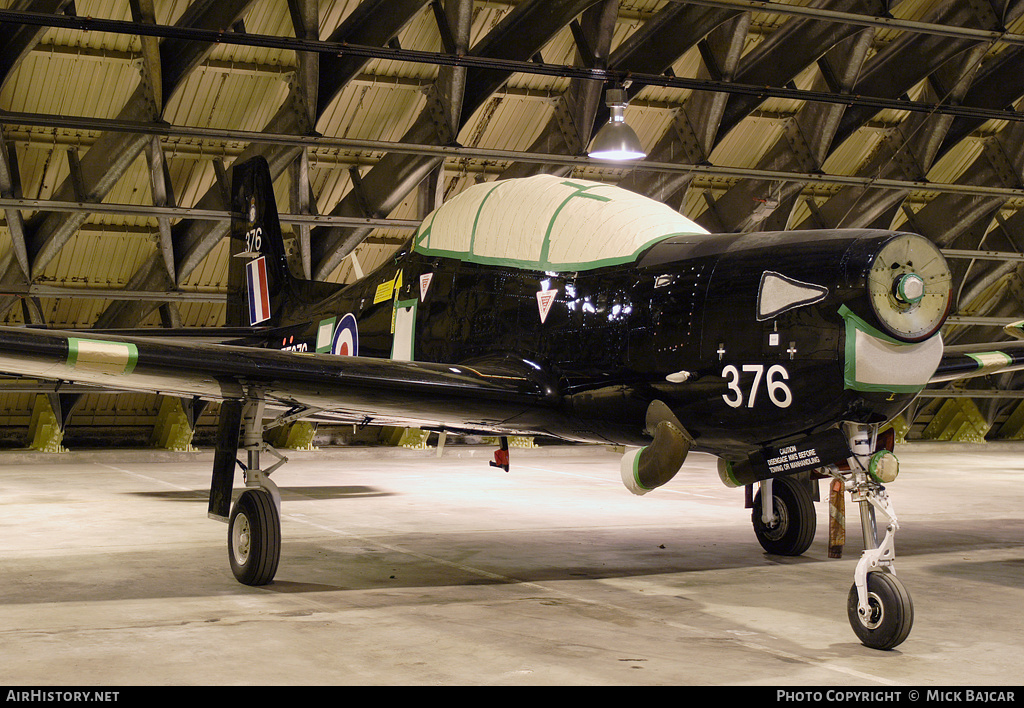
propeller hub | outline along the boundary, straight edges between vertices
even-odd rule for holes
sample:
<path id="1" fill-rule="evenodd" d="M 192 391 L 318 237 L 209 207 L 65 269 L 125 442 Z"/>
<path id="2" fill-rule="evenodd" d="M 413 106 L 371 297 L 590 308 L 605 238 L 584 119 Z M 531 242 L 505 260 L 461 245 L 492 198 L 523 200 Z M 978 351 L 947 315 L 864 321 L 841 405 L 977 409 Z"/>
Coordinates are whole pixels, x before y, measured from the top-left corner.
<path id="1" fill-rule="evenodd" d="M 894 283 L 894 293 L 897 299 L 902 302 L 911 305 L 919 303 L 923 298 L 925 294 L 925 283 L 923 278 L 915 273 L 907 273 L 898 277 Z"/>

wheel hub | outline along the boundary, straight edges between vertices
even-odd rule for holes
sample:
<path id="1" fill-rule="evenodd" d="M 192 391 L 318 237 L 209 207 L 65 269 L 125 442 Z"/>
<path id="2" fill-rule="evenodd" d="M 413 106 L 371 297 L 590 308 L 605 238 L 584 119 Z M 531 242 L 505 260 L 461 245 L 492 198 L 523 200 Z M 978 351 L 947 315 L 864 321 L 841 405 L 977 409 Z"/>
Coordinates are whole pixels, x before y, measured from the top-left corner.
<path id="1" fill-rule="evenodd" d="M 780 540 L 785 534 L 789 524 L 788 514 L 788 510 L 785 504 L 773 497 L 773 503 L 774 517 L 773 521 L 765 525 L 764 531 L 764 535 L 771 540 L 776 541 Z"/>
<path id="2" fill-rule="evenodd" d="M 868 609 L 859 608 L 858 613 L 860 620 L 864 627 L 870 630 L 875 630 L 881 625 L 885 617 L 884 606 L 877 594 L 871 591 L 868 596 Z"/>
<path id="3" fill-rule="evenodd" d="M 250 552 L 251 532 L 248 520 L 244 514 L 237 514 L 232 531 L 232 547 L 236 563 L 240 566 L 244 565 L 248 558 Z"/>

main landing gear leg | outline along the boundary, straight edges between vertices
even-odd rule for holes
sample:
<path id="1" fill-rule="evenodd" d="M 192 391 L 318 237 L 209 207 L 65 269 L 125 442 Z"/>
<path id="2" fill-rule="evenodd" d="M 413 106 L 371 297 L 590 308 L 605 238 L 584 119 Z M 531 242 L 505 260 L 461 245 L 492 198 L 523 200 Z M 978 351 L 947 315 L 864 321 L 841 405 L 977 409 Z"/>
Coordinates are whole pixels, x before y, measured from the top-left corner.
<path id="1" fill-rule="evenodd" d="M 856 568 L 847 603 L 848 617 L 854 631 L 865 646 L 885 650 L 891 649 L 903 642 L 910 633 L 914 617 L 913 604 L 909 593 L 895 574 L 893 563 L 895 556 L 894 536 L 899 527 L 898 520 L 879 477 L 887 478 L 876 470 L 879 452 L 872 456 L 877 430 L 876 426 L 848 425 L 847 433 L 853 455 L 850 459 L 850 473 L 841 473 L 852 501 L 859 504 L 864 550 Z M 881 512 L 888 520 L 883 538 L 879 542 L 876 512 Z"/>
<path id="2" fill-rule="evenodd" d="M 765 551 L 773 555 L 794 556 L 802 555 L 810 546 L 813 541 L 816 529 L 816 517 L 809 481 L 796 477 L 785 476 L 761 481 L 753 500 L 751 519 L 756 538 Z M 763 500 L 771 500 L 772 504 L 766 504 Z"/>
<path id="3" fill-rule="evenodd" d="M 280 493 L 275 483 L 270 480 L 270 474 L 287 461 L 262 439 L 263 399 L 248 399 L 242 411 L 243 447 L 247 452 L 247 464 L 242 471 L 246 488 L 233 507 L 229 519 L 228 546 L 231 569 L 237 580 L 243 584 L 257 586 L 271 582 L 277 570 L 281 550 Z M 278 458 L 277 462 L 265 470 L 260 467 L 260 452 L 266 452 Z"/>

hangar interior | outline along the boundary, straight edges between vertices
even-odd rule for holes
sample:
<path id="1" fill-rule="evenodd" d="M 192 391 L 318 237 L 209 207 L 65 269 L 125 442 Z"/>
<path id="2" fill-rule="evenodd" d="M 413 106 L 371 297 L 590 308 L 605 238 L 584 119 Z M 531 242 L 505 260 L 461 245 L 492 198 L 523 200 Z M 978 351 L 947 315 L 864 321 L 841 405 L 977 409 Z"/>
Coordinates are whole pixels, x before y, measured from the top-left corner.
<path id="1" fill-rule="evenodd" d="M 295 271 L 311 278 L 347 283 L 388 259 L 427 212 L 475 183 L 543 172 L 606 181 L 663 201 L 715 233 L 823 227 L 876 227 L 912 230 L 936 242 L 951 263 L 956 300 L 943 337 L 955 345 L 1006 339 L 1001 326 L 1024 317 L 1024 122 L 1018 109 L 1024 90 L 1024 1 L 1015 0 L 332 0 L 2 0 L 0 17 L 0 322 L 64 328 L 211 327 L 224 323 L 229 211 L 225 195 L 233 163 L 261 154 L 270 164 Z M 213 434 L 217 406 L 128 392 L 107 392 L 8 378 L 0 380 L 0 444 L 8 448 L 79 449 L 100 445 L 187 448 Z M 1024 438 L 1020 373 L 930 388 L 896 422 L 905 440 L 977 441 Z M 587 144 L 609 117 L 606 89 L 626 89 L 626 118 L 647 151 L 647 158 L 619 165 L 586 157 Z M 401 432 L 322 428 L 321 440 L 395 443 Z M 290 445 L 309 445 L 311 430 L 294 429 Z"/>
<path id="2" fill-rule="evenodd" d="M 0 324 L 100 331 L 221 326 L 226 320 L 232 170 L 250 157 L 263 156 L 270 166 L 293 271 L 304 278 L 348 284 L 388 261 L 432 210 L 478 183 L 543 173 L 608 182 L 664 203 L 714 233 L 845 227 L 900 229 L 921 234 L 943 251 L 953 271 L 954 304 L 942 334 L 946 343 L 967 346 L 1010 339 L 1004 327 L 1024 317 L 1024 0 L 0 0 Z M 906 446 L 899 565 L 915 597 L 898 596 L 904 640 L 917 612 L 913 640 L 881 653 L 856 642 L 846 623 L 858 611 L 848 563 L 835 555 L 833 498 L 811 509 L 808 544 L 828 526 L 830 542 L 793 556 L 761 552 L 747 524 L 760 518 L 741 490 L 723 487 L 716 458 L 698 453 L 663 494 L 643 498 L 623 492 L 619 454 L 600 446 L 536 448 L 520 439 L 514 476 L 490 468 L 491 447 L 451 446 L 435 474 L 426 473 L 423 431 L 296 422 L 276 429 L 273 446 L 294 449 L 276 535 L 289 541 L 273 583 L 235 583 L 224 566 L 224 526 L 198 523 L 212 501 L 209 458 L 220 406 L 200 401 L 0 376 L 1 553 L 5 580 L 0 629 L 8 650 L 0 675 L 5 684 L 572 683 L 966 685 L 1019 684 L 1024 523 L 1019 444 Z M 1024 371 L 929 387 L 893 424 L 899 441 L 975 442 L 1024 440 Z M 625 116 L 648 155 L 619 164 L 587 157 L 587 147 L 611 114 L 609 90 L 625 92 Z M 228 528 L 229 563 L 242 534 L 235 515 Z M 848 561 L 860 550 L 851 527 Z"/>

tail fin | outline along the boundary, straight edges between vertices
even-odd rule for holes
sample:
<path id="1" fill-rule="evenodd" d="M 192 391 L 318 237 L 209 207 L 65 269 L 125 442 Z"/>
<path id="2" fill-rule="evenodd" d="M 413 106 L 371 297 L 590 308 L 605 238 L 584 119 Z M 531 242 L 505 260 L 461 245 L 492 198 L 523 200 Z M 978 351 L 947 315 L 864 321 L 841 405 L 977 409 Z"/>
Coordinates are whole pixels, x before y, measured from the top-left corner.
<path id="1" fill-rule="evenodd" d="M 278 322 L 282 295 L 289 291 L 293 278 L 289 270 L 268 163 L 263 157 L 255 157 L 232 167 L 232 188 L 229 278 L 226 322 L 226 326 L 275 326 Z"/>

